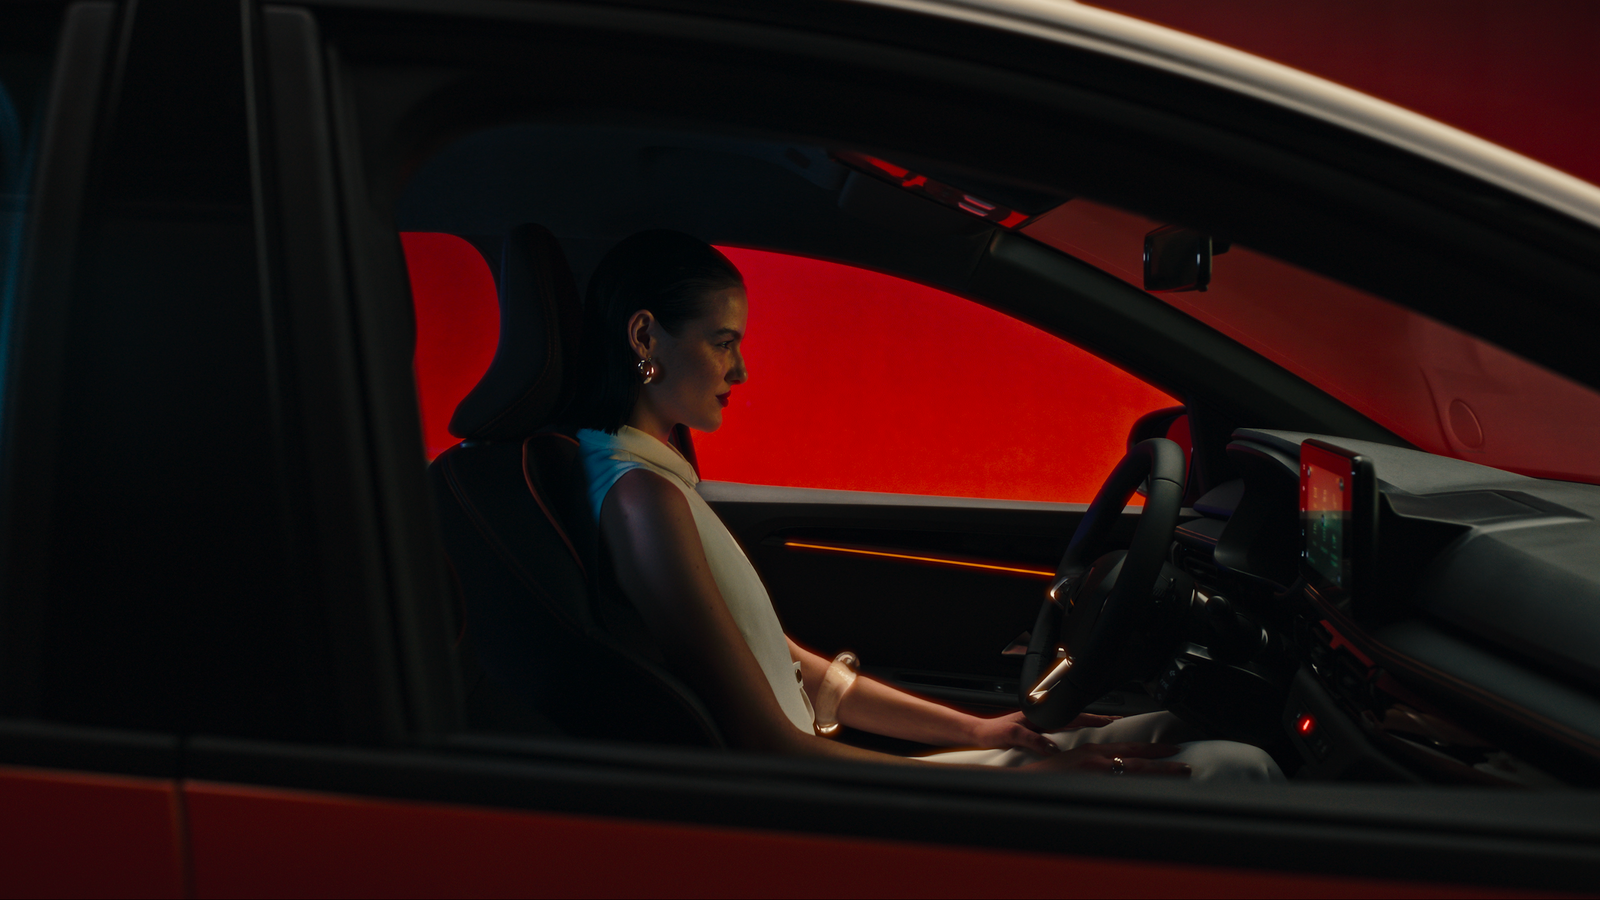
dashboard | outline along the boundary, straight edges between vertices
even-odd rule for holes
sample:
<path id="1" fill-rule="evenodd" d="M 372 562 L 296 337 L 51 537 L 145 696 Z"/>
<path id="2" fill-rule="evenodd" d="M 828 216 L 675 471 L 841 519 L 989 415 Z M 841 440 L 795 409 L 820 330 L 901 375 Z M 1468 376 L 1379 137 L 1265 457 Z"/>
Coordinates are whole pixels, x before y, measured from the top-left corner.
<path id="1" fill-rule="evenodd" d="M 1599 486 L 1532 478 L 1405 448 L 1294 432 L 1240 429 L 1226 449 L 1238 478 L 1199 498 L 1176 534 L 1172 562 L 1196 582 L 1178 650 L 1147 686 L 1160 703 L 1216 733 L 1265 746 L 1299 779 L 1476 784 L 1534 788 L 1600 785 L 1600 494 Z"/>

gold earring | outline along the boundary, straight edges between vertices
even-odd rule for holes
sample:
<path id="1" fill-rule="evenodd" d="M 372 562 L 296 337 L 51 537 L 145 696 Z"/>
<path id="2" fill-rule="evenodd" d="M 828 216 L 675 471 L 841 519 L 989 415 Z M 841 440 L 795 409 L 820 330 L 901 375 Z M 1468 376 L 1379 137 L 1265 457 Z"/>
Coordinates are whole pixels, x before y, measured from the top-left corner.
<path id="1" fill-rule="evenodd" d="M 637 366 L 643 384 L 648 384 L 660 376 L 660 372 L 659 365 L 650 357 L 646 357 L 638 361 Z"/>

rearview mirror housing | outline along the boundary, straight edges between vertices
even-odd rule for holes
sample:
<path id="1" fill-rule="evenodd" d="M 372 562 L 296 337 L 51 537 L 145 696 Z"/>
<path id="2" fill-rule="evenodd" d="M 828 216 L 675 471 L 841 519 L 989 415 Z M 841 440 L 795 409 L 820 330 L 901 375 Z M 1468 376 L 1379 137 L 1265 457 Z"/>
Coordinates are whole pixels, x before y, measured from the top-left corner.
<path id="1" fill-rule="evenodd" d="M 1144 290 L 1155 293 L 1194 291 L 1204 292 L 1211 280 L 1213 256 L 1225 252 L 1231 246 L 1226 242 L 1214 242 L 1211 236 L 1182 226 L 1169 225 L 1152 230 L 1144 236 L 1143 271 Z"/>

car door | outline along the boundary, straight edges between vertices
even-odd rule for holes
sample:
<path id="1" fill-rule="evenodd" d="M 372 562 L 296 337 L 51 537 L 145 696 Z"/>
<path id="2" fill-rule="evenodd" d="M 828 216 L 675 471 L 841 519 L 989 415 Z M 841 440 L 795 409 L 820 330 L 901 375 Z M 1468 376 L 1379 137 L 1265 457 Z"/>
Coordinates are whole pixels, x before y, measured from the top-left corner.
<path id="1" fill-rule="evenodd" d="M 29 582 L 27 557 L 41 548 L 43 473 L 31 467 L 27 444 L 42 438 L 37 415 L 54 404 L 38 396 L 39 344 L 19 341 L 19 333 L 57 330 L 63 324 L 29 300 L 59 303 L 68 280 L 81 217 L 82 185 L 92 155 L 95 118 L 113 48 L 113 9 L 106 3 L 69 9 L 57 4 L 33 4 L 0 15 L 0 252 L 0 470 L 5 500 L 0 502 L 0 577 L 4 578 L 3 700 L 0 706 L 0 845 L 4 845 L 5 892 L 16 895 L 81 894 L 176 896 L 184 890 L 183 842 L 177 787 L 177 739 L 171 731 L 135 721 L 89 723 L 61 711 L 80 690 L 50 678 L 38 646 L 52 637 L 45 609 L 22 600 L 41 585 Z M 42 693 L 57 701 L 47 708 Z"/>
<path id="2" fill-rule="evenodd" d="M 911 32 L 861 6 L 823 6 L 842 15 L 831 23 L 865 44 L 835 44 L 822 32 L 790 22 L 750 22 L 748 12 L 526 6 L 456 14 L 442 7 L 405 14 L 345 9 L 282 10 L 284 33 L 327 46 L 337 140 L 367 192 L 344 200 L 357 211 L 351 222 L 392 273 L 403 271 L 394 231 L 432 231 L 470 238 L 495 232 L 451 201 L 478 191 L 491 199 L 489 225 L 537 221 L 547 207 L 570 213 L 556 224 L 577 270 L 594 265 L 606 243 L 584 229 L 631 205 L 646 208 L 661 197 L 605 191 L 630 184 L 630 162 L 614 149 L 628 141 L 629 115 L 645 120 L 683 114 L 711 131 L 866 129 L 894 107 L 892 139 L 1014 166 L 1028 143 L 989 146 L 977 136 L 1013 133 L 984 118 L 983 104 L 935 111 L 922 108 L 941 93 L 921 78 L 953 78 L 950 60 L 859 78 L 846 60 L 895 61 L 904 47 L 882 35 L 939 34 L 932 20 L 916 18 Z M 865 781 L 840 781 L 796 761 L 638 751 L 511 736 L 464 735 L 404 764 L 439 767 L 429 789 L 396 781 L 363 788 L 370 795 L 474 803 L 521 811 L 576 812 L 688 825 L 922 842 L 959 835 L 964 845 L 1062 852 L 1061 836 L 1005 824 L 975 792 L 944 808 L 958 781 L 931 781 L 926 772 L 861 773 Z M 1153 382 L 1189 385 L 1214 417 L 1195 426 L 1228 432 L 1231 418 L 1255 410 L 1273 420 L 1382 436 L 1381 429 L 1255 357 L 1218 350 L 1218 337 L 1099 272 L 1014 235 L 983 230 L 933 238 L 945 257 L 940 276 L 926 279 L 1065 334 L 1098 355 L 1128 362 Z M 1152 820 L 1112 834 L 1109 819 L 1075 800 L 1028 813 L 1087 817 L 1070 827 L 1075 846 L 1106 854 L 1144 853 L 1154 835 L 1159 859 L 1227 865 L 1271 858 L 1278 867 L 1375 876 L 1404 869 L 1438 879 L 1459 878 L 1460 869 L 1415 862 L 1423 840 L 1445 824 L 1398 827 L 1403 811 L 1383 789 L 1350 787 L 1319 801 L 1297 794 L 1281 817 L 1253 813 L 1224 825 L 1201 805 L 1169 831 Z M 984 534 L 983 516 L 942 498 L 922 507 L 895 499 L 884 513 L 847 501 L 831 520 L 822 494 L 797 515 L 808 525 L 839 529 L 863 523 L 893 532 L 918 515 L 935 533 Z M 1341 803 L 1362 803 L 1368 846 L 1405 847 L 1409 861 L 1398 869 L 1350 868 L 1351 855 L 1327 856 L 1325 848 L 1281 829 L 1288 824 L 1320 823 Z M 693 191 L 699 177 L 741 177 L 750 170 L 726 155 L 699 159 L 659 149 L 638 165 L 674 172 L 674 186 L 693 201 L 677 208 L 680 228 L 711 221 L 717 197 Z M 878 243 L 860 232 L 816 237 L 815 253 L 894 271 L 922 249 Z M 754 550 L 787 525 L 758 509 L 751 523 L 712 494 Z M 995 531 L 1015 539 L 1028 512 L 1070 521 L 1071 511 L 995 504 Z M 571 764 L 603 768 L 559 791 L 536 773 Z M 1481 822 L 1473 798 L 1452 794 L 1427 813 Z M 499 167 L 436 165 L 451 154 L 505 149 Z M 551 134 L 595 121 L 596 143 L 548 147 Z M 440 178 L 439 206 L 411 205 L 410 187 L 427 178 Z M 747 499 L 781 512 L 795 497 L 760 486 Z M 588 181 L 571 169 L 587 160 L 611 177 Z M 778 244 L 785 224 L 746 219 Z M 908 777 L 904 793 L 856 790 Z M 513 138 L 499 146 L 484 136 L 502 125 Z M 1495 867 L 1476 860 L 1473 871 L 1486 878 Z M 623 783 L 640 785 L 631 796 L 612 792 Z M 640 779 L 613 781 L 625 766 Z M 1033 534 L 1061 533 L 1041 523 Z M 924 812 L 902 819 L 892 809 Z"/>
<path id="3" fill-rule="evenodd" d="M 5 624 L 0 675 L 0 789 L 5 795 L 7 893 L 175 896 L 230 889 L 207 876 L 195 837 L 214 835 L 202 777 L 236 778 L 243 765 L 212 760 L 208 741 L 240 746 L 376 745 L 430 719 L 428 696 L 449 696 L 451 668 L 419 694 L 398 691 L 381 545 L 370 498 L 366 449 L 313 441 L 306 430 L 350 382 L 316 367 L 311 410 L 295 401 L 300 359 L 350 374 L 348 349 L 331 330 L 273 303 L 278 264 L 255 203 L 268 177 L 251 147 L 261 81 L 257 8 L 153 2 L 22 5 L 5 10 L 6 71 L 7 126 L 23 122 L 22 143 L 6 139 L 4 455 L 0 572 Z M 293 341 L 289 321 L 305 325 L 304 338 L 333 335 L 319 350 Z M 304 487 L 343 465 L 332 493 Z M 428 645 L 442 659 L 449 644 Z"/>
<path id="4" fill-rule="evenodd" d="M 79 130 L 42 157 L 24 280 L 5 379 L 3 742 L 7 871 L 18 892 L 194 894 L 553 893 L 818 893 L 1053 892 L 1418 893 L 1467 881 L 1510 889 L 1593 884 L 1593 799 L 1418 790 L 1397 803 L 1392 789 L 1354 786 L 1286 793 L 865 766 L 464 730 L 453 650 L 448 579 L 422 476 L 423 447 L 412 373 L 413 323 L 393 205 L 417 123 L 450 121 L 463 95 L 432 101 L 456 76 L 439 67 L 508 59 L 519 90 L 552 84 L 519 67 L 600 49 L 626 84 L 645 85 L 659 53 L 689 73 L 708 45 L 771 61 L 801 43 L 839 59 L 834 39 L 810 27 L 738 25 L 737 17 L 554 5 L 257 6 L 146 1 L 68 6 L 58 55 L 85 94 L 59 93 L 45 132 Z M 843 34 L 894 34 L 841 5 Z"/>

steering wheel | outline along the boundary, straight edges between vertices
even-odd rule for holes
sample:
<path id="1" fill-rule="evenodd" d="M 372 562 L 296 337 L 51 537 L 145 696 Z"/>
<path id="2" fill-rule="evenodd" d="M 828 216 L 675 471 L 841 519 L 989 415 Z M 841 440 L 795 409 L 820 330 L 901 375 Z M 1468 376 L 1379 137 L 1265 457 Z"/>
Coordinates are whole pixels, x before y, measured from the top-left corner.
<path id="1" fill-rule="evenodd" d="M 1068 725 L 1085 707 L 1134 674 L 1149 654 L 1135 635 L 1174 580 L 1163 568 L 1178 520 L 1184 491 L 1185 457 L 1177 443 L 1158 437 L 1135 444 L 1116 466 L 1091 503 L 1065 551 L 1033 629 L 1019 688 L 1019 701 L 1028 719 L 1045 730 Z M 1130 496 L 1148 478 L 1146 501 L 1128 551 L 1104 554 L 1104 547 Z"/>

